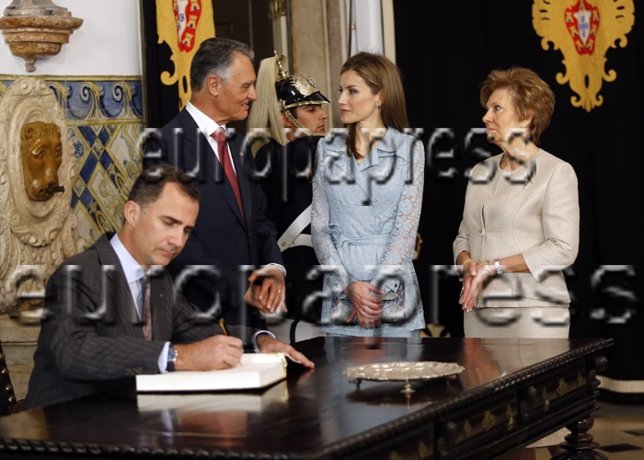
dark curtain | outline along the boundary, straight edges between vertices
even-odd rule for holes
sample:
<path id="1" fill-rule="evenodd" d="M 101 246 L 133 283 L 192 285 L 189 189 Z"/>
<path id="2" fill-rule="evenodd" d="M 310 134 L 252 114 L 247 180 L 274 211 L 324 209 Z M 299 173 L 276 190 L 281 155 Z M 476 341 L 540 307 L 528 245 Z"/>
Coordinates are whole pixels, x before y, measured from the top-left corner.
<path id="1" fill-rule="evenodd" d="M 571 163 L 578 175 L 581 213 L 580 253 L 575 263 L 566 273 L 571 298 L 571 337 L 601 336 L 614 338 L 616 343 L 609 356 L 610 368 L 605 374 L 614 379 L 644 381 L 644 310 L 642 306 L 644 242 L 640 225 L 644 192 L 644 44 L 644 21 L 636 1 L 635 22 L 627 36 L 628 44 L 623 48 L 616 45 L 607 51 L 605 69 L 615 69 L 617 80 L 602 83 L 603 104 L 589 111 L 571 106 L 570 99 L 574 94 L 568 84 L 557 84 L 556 73 L 565 73 L 561 50 L 542 50 L 541 39 L 532 26 L 532 1 L 489 0 L 442 2 L 426 2 L 427 13 L 420 13 L 417 4 L 399 0 L 394 2 L 397 62 L 403 75 L 411 126 L 423 129 L 427 159 L 426 182 L 420 230 L 424 243 L 417 264 L 428 320 L 442 323 L 454 335 L 462 335 L 462 317 L 457 300 L 460 285 L 453 274 L 441 270 L 441 266 L 452 264 L 452 243 L 460 223 L 466 184 L 465 172 L 483 156 L 497 153 L 499 149 L 485 142 L 484 134 L 473 134 L 472 128 L 481 128 L 483 111 L 479 101 L 479 86 L 491 69 L 524 66 L 535 70 L 554 90 L 557 103 L 552 123 L 542 137 L 541 147 Z"/>
<path id="2" fill-rule="evenodd" d="M 172 73 L 174 69 L 174 65 L 170 59 L 172 54 L 169 46 L 165 43 L 158 44 L 156 9 L 156 1 L 144 0 L 141 2 L 142 20 L 142 37 L 144 81 L 145 121 L 146 126 L 160 128 L 178 114 L 180 103 L 177 84 L 170 86 L 162 84 L 160 80 L 161 73 L 165 71 Z"/>

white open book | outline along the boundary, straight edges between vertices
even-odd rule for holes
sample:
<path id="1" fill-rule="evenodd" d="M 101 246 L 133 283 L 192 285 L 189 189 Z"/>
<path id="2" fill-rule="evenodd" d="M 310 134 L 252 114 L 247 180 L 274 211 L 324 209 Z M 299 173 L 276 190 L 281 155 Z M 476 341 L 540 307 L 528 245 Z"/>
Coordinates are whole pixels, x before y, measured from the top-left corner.
<path id="1" fill-rule="evenodd" d="M 287 362 L 284 353 L 244 353 L 239 366 L 230 369 L 215 371 L 183 371 L 171 372 L 163 374 L 141 375 L 136 375 L 136 386 L 138 392 L 180 392 L 249 389 L 262 388 L 285 378 Z"/>

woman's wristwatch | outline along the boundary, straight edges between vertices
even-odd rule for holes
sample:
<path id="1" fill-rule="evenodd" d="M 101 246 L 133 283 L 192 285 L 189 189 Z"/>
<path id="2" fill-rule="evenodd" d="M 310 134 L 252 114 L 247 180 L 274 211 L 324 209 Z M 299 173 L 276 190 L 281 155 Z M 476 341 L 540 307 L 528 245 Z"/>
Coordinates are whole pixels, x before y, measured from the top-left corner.
<path id="1" fill-rule="evenodd" d="M 497 275 L 501 275 L 503 274 L 503 270 L 499 259 L 497 258 L 498 259 L 494 259 L 494 267 L 496 274 Z"/>

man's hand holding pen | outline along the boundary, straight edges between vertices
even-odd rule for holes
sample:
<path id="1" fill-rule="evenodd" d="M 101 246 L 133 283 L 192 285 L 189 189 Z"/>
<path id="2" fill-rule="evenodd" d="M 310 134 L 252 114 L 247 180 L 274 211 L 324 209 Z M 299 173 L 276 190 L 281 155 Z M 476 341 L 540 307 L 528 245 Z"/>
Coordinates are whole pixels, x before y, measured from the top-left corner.
<path id="1" fill-rule="evenodd" d="M 229 335 L 224 319 L 220 318 L 217 323 L 222 333 L 191 344 L 175 344 L 176 354 L 176 360 L 174 364 L 174 370 L 178 371 L 185 370 L 200 371 L 219 370 L 231 368 L 239 365 L 244 351 L 242 341 L 238 338 Z M 314 368 L 315 364 L 290 345 L 280 341 L 268 334 L 260 334 L 256 340 L 257 346 L 262 353 L 284 353 L 289 359 L 308 368 Z"/>
<path id="2" fill-rule="evenodd" d="M 189 344 L 175 344 L 174 346 L 177 352 L 177 359 L 175 363 L 175 370 L 179 371 L 182 370 L 203 371 L 227 369 L 239 365 L 243 351 L 243 344 L 240 338 L 226 335 L 217 335 Z"/>

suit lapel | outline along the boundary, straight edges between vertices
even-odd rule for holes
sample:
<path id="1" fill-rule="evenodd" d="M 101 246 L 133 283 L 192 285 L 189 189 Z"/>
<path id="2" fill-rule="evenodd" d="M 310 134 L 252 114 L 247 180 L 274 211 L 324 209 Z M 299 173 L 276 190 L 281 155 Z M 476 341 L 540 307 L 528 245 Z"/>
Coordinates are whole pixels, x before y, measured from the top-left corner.
<path id="1" fill-rule="evenodd" d="M 131 292 L 118 257 L 112 247 L 107 236 L 103 235 L 96 243 L 96 245 L 102 267 L 111 266 L 114 268 L 106 270 L 106 286 L 104 286 L 104 291 L 107 302 L 107 307 L 115 316 L 114 320 L 123 327 L 127 335 L 144 338 L 140 322 Z"/>
<path id="2" fill-rule="evenodd" d="M 172 336 L 172 315 L 171 308 L 168 307 L 173 300 L 173 292 L 167 287 L 172 286 L 165 269 L 160 269 L 160 273 L 151 275 L 151 302 L 153 339 L 158 340 L 171 340 Z"/>

